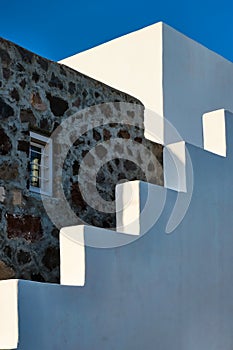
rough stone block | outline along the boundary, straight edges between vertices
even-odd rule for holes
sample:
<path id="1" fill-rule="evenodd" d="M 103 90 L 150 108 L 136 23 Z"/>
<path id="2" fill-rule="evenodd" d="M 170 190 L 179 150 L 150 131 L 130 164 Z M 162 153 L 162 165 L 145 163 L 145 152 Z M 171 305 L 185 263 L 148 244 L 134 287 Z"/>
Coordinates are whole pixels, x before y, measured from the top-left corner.
<path id="1" fill-rule="evenodd" d="M 22 203 L 22 192 L 19 190 L 13 190 L 13 205 L 21 205 Z"/>
<path id="2" fill-rule="evenodd" d="M 64 100 L 58 97 L 54 96 L 50 95 L 52 94 L 47 94 L 47 97 L 50 103 L 50 107 L 52 112 L 55 116 L 63 116 L 63 115 L 66 111 L 68 108 L 68 103 Z"/>
<path id="3" fill-rule="evenodd" d="M 26 109 L 28 110 L 21 110 L 20 114 L 20 118 L 22 122 L 27 122 L 31 124 L 32 126 L 36 124 L 36 119 L 33 113 L 30 109 Z"/>
<path id="4" fill-rule="evenodd" d="M 0 179 L 3 180 L 7 181 L 10 180 L 15 180 L 18 176 L 19 175 L 18 170 L 18 164 L 13 162 L 13 163 L 9 161 L 10 162 L 6 161 L 2 163 L 0 167 Z"/>
<path id="5" fill-rule="evenodd" d="M 8 238 L 12 239 L 17 238 L 23 238 L 28 241 L 33 242 L 37 241 L 41 239 L 43 234 L 42 231 L 41 221 L 39 217 L 34 217 L 30 215 L 20 215 L 22 216 L 17 215 L 7 214 L 7 232 Z"/>
<path id="6" fill-rule="evenodd" d="M 13 269 L 5 264 L 3 261 L 0 261 L 0 280 L 10 279 L 14 277 L 15 275 L 15 273 Z"/>
<path id="7" fill-rule="evenodd" d="M 45 111 L 47 108 L 46 104 L 43 102 L 39 93 L 33 93 L 31 96 L 31 103 L 33 107 L 37 110 L 41 111 Z"/>
<path id="8" fill-rule="evenodd" d="M 5 188 L 4 187 L 0 187 L 0 202 L 2 202 L 3 203 L 5 199 Z"/>
<path id="9" fill-rule="evenodd" d="M 0 116 L 3 118 L 7 118 L 14 115 L 14 111 L 12 107 L 5 102 L 1 97 L 0 100 Z"/>

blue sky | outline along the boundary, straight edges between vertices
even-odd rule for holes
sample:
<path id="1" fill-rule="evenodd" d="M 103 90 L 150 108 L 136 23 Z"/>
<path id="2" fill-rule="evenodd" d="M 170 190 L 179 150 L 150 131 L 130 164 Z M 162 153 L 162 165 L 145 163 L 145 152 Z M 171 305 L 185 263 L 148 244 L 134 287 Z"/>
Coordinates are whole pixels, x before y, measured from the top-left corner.
<path id="1" fill-rule="evenodd" d="M 0 36 L 12 41 L 36 53 L 53 60 L 58 60 L 92 47 L 122 35 L 159 21 L 163 21 L 230 60 L 233 61 L 233 0 L 214 1 L 196 0 L 191 2 L 182 0 L 140 0 L 120 0 L 116 1 L 108 0 L 93 1 L 76 0 L 41 0 L 37 1 L 31 0 L 9 0 L 1 2 L 0 23 Z"/>

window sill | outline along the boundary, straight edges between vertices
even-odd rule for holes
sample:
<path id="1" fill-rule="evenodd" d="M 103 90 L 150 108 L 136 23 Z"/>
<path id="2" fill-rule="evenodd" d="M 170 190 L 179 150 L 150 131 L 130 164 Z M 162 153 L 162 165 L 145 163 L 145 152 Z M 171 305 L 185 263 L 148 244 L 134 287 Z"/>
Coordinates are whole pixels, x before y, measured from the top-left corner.
<path id="1" fill-rule="evenodd" d="M 30 186 L 29 190 L 31 191 L 29 192 L 36 193 L 41 195 L 45 195 L 49 197 L 52 197 L 52 192 L 50 192 L 44 191 L 39 188 L 31 186 Z"/>

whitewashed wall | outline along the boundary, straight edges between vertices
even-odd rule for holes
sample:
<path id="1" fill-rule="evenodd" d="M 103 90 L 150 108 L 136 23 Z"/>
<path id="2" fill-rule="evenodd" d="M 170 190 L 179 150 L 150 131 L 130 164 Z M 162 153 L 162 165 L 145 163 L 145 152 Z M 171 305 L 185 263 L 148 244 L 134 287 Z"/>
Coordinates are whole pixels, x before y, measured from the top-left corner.
<path id="1" fill-rule="evenodd" d="M 222 108 L 233 110 L 233 64 L 222 57 L 178 32 L 166 24 L 160 22 L 106 43 L 62 60 L 61 62 L 79 71 L 128 93 L 140 99 L 147 109 L 155 112 L 163 118 L 164 117 L 174 125 L 180 134 L 184 141 L 202 147 L 202 115 L 213 110 Z M 170 135 L 163 121 L 156 119 L 154 127 L 158 137 L 151 136 L 151 122 L 147 123 L 147 118 L 151 119 L 150 114 L 147 110 L 145 114 L 146 137 L 166 145 L 180 140 Z"/>
<path id="2" fill-rule="evenodd" d="M 233 115 L 224 111 L 225 138 L 221 141 L 226 143 L 226 157 L 219 156 L 192 145 L 186 144 L 186 158 L 183 163 L 186 168 L 188 153 L 192 162 L 194 178 L 192 198 L 185 217 L 178 227 L 170 234 L 165 234 L 166 227 L 177 198 L 177 191 L 142 183 L 137 188 L 139 199 L 146 203 L 145 194 L 152 191 L 154 204 L 150 205 L 147 215 L 151 217 L 161 197 L 161 190 L 167 196 L 162 215 L 149 231 L 139 239 L 122 247 L 107 249 L 85 248 L 85 264 L 83 271 L 86 277 L 84 287 L 63 286 L 22 281 L 17 282 L 18 295 L 14 292 L 9 298 L 17 300 L 18 320 L 14 312 L 11 321 L 16 340 L 15 324 L 18 324 L 19 344 L 17 349 L 28 350 L 74 349 L 91 350 L 95 349 L 108 350 L 130 349 L 139 350 L 143 349 L 204 350 L 232 350 L 233 346 L 233 268 L 233 198 L 232 194 L 233 150 Z M 125 243 L 136 236 L 87 227 L 77 227 L 77 236 L 73 227 L 71 233 L 74 245 L 84 237 L 85 243 L 91 243 L 94 234 L 108 244 L 112 239 L 116 243 L 125 236 Z M 12 289 L 12 281 L 0 282 L 0 296 L 6 288 L 7 282 Z M 0 331 L 0 347 L 6 348 L 7 343 Z M 208 138 L 208 132 L 213 129 L 207 126 L 204 130 L 204 136 Z M 2 323 L 8 313 L 6 309 L 0 316 Z M 135 210 L 135 220 L 141 219 Z M 80 273 L 79 266 L 72 273 Z M 214 120 L 218 113 L 212 116 Z M 1 297 L 0 302 L 5 302 Z"/>

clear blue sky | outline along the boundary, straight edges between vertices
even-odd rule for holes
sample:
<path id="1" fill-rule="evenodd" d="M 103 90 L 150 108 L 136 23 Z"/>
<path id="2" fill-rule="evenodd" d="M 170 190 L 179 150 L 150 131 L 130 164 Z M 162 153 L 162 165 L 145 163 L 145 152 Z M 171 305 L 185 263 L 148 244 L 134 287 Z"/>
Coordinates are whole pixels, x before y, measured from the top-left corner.
<path id="1" fill-rule="evenodd" d="M 36 53 L 53 60 L 58 60 L 92 47 L 122 35 L 159 21 L 163 21 L 196 40 L 230 60 L 233 61 L 233 0 L 212 1 L 198 0 L 189 1 L 179 0 L 120 0 L 116 1 L 108 0 L 56 0 L 2 0 L 0 16 L 0 36 L 12 41 Z"/>

